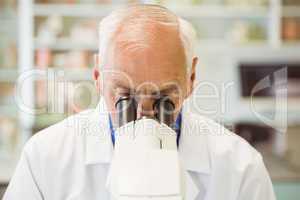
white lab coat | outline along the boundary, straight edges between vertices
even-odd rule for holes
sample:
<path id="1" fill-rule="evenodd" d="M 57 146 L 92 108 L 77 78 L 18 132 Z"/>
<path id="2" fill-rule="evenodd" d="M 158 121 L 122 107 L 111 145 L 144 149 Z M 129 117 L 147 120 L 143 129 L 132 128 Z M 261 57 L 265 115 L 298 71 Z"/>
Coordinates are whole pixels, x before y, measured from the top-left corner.
<path id="1" fill-rule="evenodd" d="M 61 122 L 41 131 L 32 137 L 25 146 L 20 160 L 13 177 L 4 196 L 4 200 L 42 200 L 109 200 L 110 196 L 105 186 L 113 150 L 107 116 L 104 102 L 101 100 L 97 108 L 70 117 Z M 183 108 L 181 135 L 179 146 L 179 153 L 182 164 L 187 175 L 186 186 L 187 200 L 271 200 L 275 199 L 271 181 L 264 165 L 261 155 L 246 142 L 242 139 L 211 120 L 191 113 Z"/>

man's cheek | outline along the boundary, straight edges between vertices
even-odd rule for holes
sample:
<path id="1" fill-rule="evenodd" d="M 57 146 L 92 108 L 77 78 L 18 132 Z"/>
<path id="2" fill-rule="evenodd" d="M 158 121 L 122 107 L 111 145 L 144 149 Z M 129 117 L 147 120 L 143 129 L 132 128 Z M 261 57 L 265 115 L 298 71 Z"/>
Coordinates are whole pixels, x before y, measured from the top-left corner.
<path id="1" fill-rule="evenodd" d="M 116 100 L 113 94 L 108 95 L 105 99 L 106 99 L 106 103 L 108 110 L 109 113 L 108 113 L 111 117 L 113 122 L 116 122 L 117 115 L 118 115 L 117 111 L 115 107 L 115 104 Z"/>
<path id="2" fill-rule="evenodd" d="M 118 114 L 116 110 L 114 105 L 110 105 L 109 107 L 110 107 L 109 111 L 110 109 L 109 114 L 110 116 L 114 125 L 117 123 L 117 118 Z"/>
<path id="3" fill-rule="evenodd" d="M 114 100 L 113 96 L 109 93 L 105 93 L 103 96 L 108 112 L 110 112 L 110 113 L 114 111 Z"/>

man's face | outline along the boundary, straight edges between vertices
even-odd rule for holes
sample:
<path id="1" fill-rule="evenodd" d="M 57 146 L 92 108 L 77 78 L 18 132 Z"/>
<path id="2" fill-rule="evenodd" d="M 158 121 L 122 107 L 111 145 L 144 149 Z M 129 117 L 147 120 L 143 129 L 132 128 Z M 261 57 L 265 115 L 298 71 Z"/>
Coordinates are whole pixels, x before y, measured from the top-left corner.
<path id="1" fill-rule="evenodd" d="M 184 99 L 189 95 L 192 82 L 187 71 L 184 50 L 177 35 L 174 31 L 162 30 L 159 38 L 154 41 L 148 42 L 146 48 L 136 48 L 134 51 L 135 46 L 131 46 L 123 42 L 118 42 L 118 37 L 112 48 L 109 49 L 99 76 L 98 81 L 100 81 L 100 92 L 104 99 L 114 122 L 116 122 L 116 111 L 115 104 L 118 99 L 122 97 L 133 97 L 137 102 L 137 118 L 144 116 L 148 116 L 153 117 L 154 113 L 153 108 L 154 101 L 163 96 L 169 96 L 175 105 L 175 117 L 180 110 Z"/>

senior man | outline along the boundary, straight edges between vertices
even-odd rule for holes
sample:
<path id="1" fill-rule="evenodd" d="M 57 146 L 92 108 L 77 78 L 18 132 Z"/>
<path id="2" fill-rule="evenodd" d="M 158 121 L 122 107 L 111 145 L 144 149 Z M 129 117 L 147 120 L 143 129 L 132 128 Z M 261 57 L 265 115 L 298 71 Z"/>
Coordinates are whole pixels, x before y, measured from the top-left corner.
<path id="1" fill-rule="evenodd" d="M 96 199 L 101 200 L 111 199 L 106 185 L 111 159 L 114 152 L 114 125 L 117 120 L 115 104 L 118 99 L 123 97 L 134 96 L 137 103 L 137 119 L 145 116 L 154 117 L 153 102 L 161 96 L 167 96 L 174 102 L 176 121 L 179 126 L 176 128 L 178 150 L 183 168 L 188 175 L 186 186 L 186 200 L 200 199 L 213 200 L 274 200 L 274 196 L 271 182 L 260 154 L 250 146 L 242 139 L 211 120 L 191 113 L 185 106 L 185 100 L 192 94 L 195 77 L 195 69 L 198 59 L 195 55 L 193 47 L 196 33 L 188 22 L 178 17 L 165 8 L 153 5 L 135 5 L 117 10 L 102 20 L 99 33 L 99 52 L 97 62 L 93 75 L 97 89 L 101 97 L 99 104 L 95 110 L 89 110 L 70 117 L 34 135 L 26 145 L 18 165 L 4 197 L 5 200 L 15 200 L 19 199 L 38 200 Z"/>

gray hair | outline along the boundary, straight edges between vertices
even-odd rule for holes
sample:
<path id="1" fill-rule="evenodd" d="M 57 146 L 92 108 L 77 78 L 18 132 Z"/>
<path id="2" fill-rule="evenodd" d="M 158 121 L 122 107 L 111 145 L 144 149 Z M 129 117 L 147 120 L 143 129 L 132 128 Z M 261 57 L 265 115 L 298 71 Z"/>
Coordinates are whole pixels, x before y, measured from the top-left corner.
<path id="1" fill-rule="evenodd" d="M 146 23 L 153 22 L 160 25 L 173 27 L 178 29 L 180 39 L 182 43 L 184 49 L 186 60 L 187 71 L 190 72 L 190 71 L 195 53 L 194 45 L 196 41 L 196 32 L 192 25 L 187 21 L 179 17 L 174 14 L 169 10 L 161 6 L 156 5 L 144 4 L 137 4 L 118 9 L 112 12 L 112 13 L 101 20 L 99 28 L 99 54 L 100 58 L 104 59 L 108 48 L 112 40 L 117 34 L 119 30 L 123 23 L 130 25 L 130 33 L 135 31 L 140 29 L 139 25 Z M 130 38 L 130 34 L 128 33 L 129 38 L 126 38 L 123 40 L 130 41 L 134 40 L 135 48 L 141 47 L 145 45 L 142 39 L 134 38 Z M 155 39 L 155 34 L 148 30 L 148 31 L 144 33 L 146 38 L 148 36 L 152 39 Z"/>

